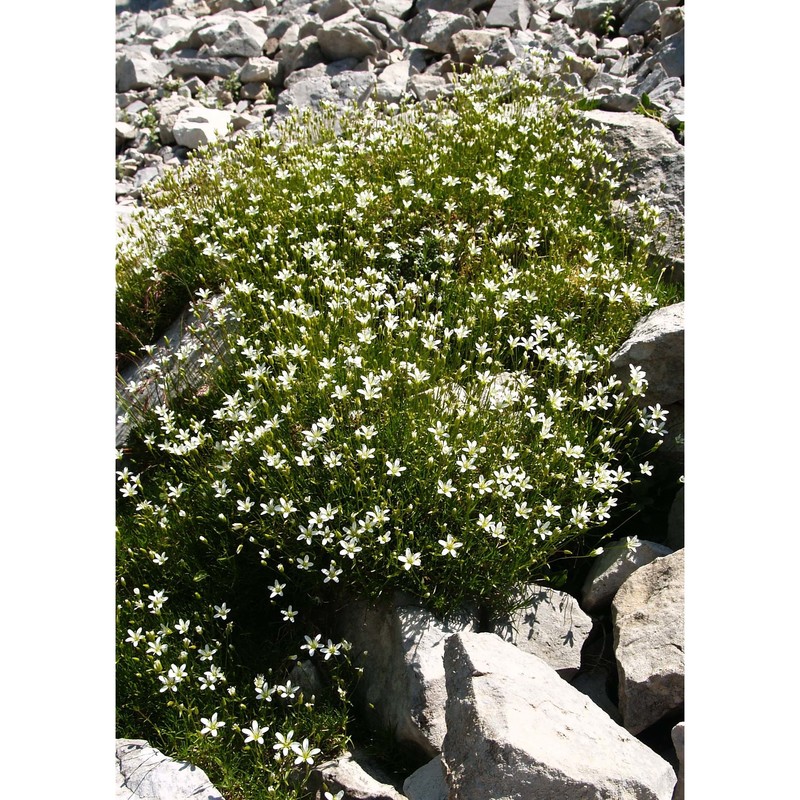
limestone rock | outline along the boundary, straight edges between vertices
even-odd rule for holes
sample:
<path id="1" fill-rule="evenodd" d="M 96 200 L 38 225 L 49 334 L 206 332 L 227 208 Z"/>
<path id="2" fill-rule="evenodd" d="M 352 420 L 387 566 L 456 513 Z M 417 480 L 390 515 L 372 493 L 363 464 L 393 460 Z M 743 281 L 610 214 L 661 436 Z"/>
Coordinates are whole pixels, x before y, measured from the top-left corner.
<path id="1" fill-rule="evenodd" d="M 356 7 L 351 0 L 324 0 L 321 2 L 316 2 L 311 4 L 311 9 L 316 11 L 323 23 L 355 9 Z"/>
<path id="2" fill-rule="evenodd" d="M 506 27 L 519 30 L 526 30 L 531 14 L 531 4 L 526 0 L 495 0 L 487 16 L 485 23 L 486 27 Z"/>
<path id="3" fill-rule="evenodd" d="M 372 36 L 362 27 L 354 23 L 342 24 L 335 21 L 326 24 L 316 32 L 316 37 L 325 60 L 334 61 L 350 57 L 360 59 L 378 54 L 378 44 Z"/>
<path id="4" fill-rule="evenodd" d="M 682 28 L 664 39 L 660 48 L 651 60 L 653 64 L 660 64 L 666 72 L 668 76 L 684 78 L 684 56 L 685 36 L 684 29 Z"/>
<path id="5" fill-rule="evenodd" d="M 583 585 L 581 603 L 583 609 L 591 613 L 601 612 L 609 607 L 615 595 L 624 582 L 638 569 L 658 558 L 669 555 L 672 551 L 669 547 L 645 540 L 638 540 L 638 545 L 633 550 L 624 541 L 607 547 L 601 555 L 596 557 Z"/>
<path id="6" fill-rule="evenodd" d="M 244 83 L 251 83 L 265 82 L 272 86 L 277 86 L 280 82 L 280 78 L 281 66 L 279 62 L 267 57 L 256 57 L 248 60 L 242 67 L 239 73 L 239 79 Z"/>
<path id="7" fill-rule="evenodd" d="M 153 104 L 153 108 L 158 118 L 158 123 L 159 139 L 163 145 L 170 145 L 175 143 L 175 139 L 173 133 L 173 129 L 179 115 L 186 108 L 194 105 L 191 99 L 175 94 L 157 101 Z"/>
<path id="8" fill-rule="evenodd" d="M 227 77 L 238 70 L 239 66 L 236 62 L 229 59 L 212 57 L 202 58 L 178 55 L 171 58 L 169 62 L 175 75 L 181 77 L 198 77 L 202 78 L 221 77 Z"/>
<path id="9" fill-rule="evenodd" d="M 538 657 L 522 652 L 489 633 L 461 633 L 448 639 L 444 659 L 447 677 L 447 731 L 442 754 L 449 770 L 450 800 L 475 800 L 479 798 L 548 798 L 566 800 L 577 798 L 617 798 L 621 800 L 670 800 L 677 777 L 669 764 L 615 723 L 587 697 L 569 685 Z"/>
<path id="10" fill-rule="evenodd" d="M 439 76 L 427 74 L 417 74 L 410 77 L 410 86 L 412 91 L 419 100 L 433 100 L 446 90 L 447 84 L 446 79 Z"/>
<path id="11" fill-rule="evenodd" d="M 648 386 L 644 400 L 645 405 L 659 402 L 663 407 L 684 401 L 684 333 L 685 329 L 684 314 L 685 303 L 681 302 L 655 310 L 638 321 L 627 340 L 611 357 L 611 366 L 621 380 L 628 380 L 630 365 L 640 366 L 645 372 Z"/>
<path id="12" fill-rule="evenodd" d="M 116 739 L 117 774 L 116 779 L 116 800 L 188 800 L 201 797 L 205 800 L 225 800 L 211 783 L 203 770 L 186 762 L 175 761 L 149 745 L 146 740 Z"/>
<path id="13" fill-rule="evenodd" d="M 636 5 L 630 14 L 620 28 L 620 34 L 625 37 L 634 34 L 644 33 L 658 20 L 661 14 L 661 10 L 657 3 L 652 0 L 647 0 Z"/>
<path id="14" fill-rule="evenodd" d="M 245 16 L 237 16 L 224 23 L 220 23 L 220 29 L 208 51 L 211 56 L 223 57 L 228 56 L 255 57 L 262 55 L 262 48 L 268 38 L 265 31 Z"/>
<path id="15" fill-rule="evenodd" d="M 338 93 L 342 101 L 347 102 L 354 101 L 359 105 L 363 104 L 372 93 L 377 81 L 375 74 L 367 71 L 345 70 L 331 78 L 331 85 Z"/>
<path id="16" fill-rule="evenodd" d="M 486 51 L 497 37 L 502 34 L 502 30 L 476 29 L 463 29 L 455 33 L 451 39 L 450 48 L 461 63 L 473 63 L 479 54 Z"/>
<path id="17" fill-rule="evenodd" d="M 366 719 L 372 726 L 392 732 L 397 741 L 415 746 L 431 758 L 439 753 L 445 733 L 445 704 L 446 700 L 445 671 L 442 659 L 445 643 L 454 633 L 477 628 L 477 620 L 466 614 L 442 622 L 422 608 L 410 605 L 377 608 L 364 603 L 354 603 L 339 615 L 338 624 L 341 635 L 353 644 L 352 655 L 355 665 L 364 667 L 364 673 L 356 691 L 357 700 L 364 709 Z"/>
<path id="18" fill-rule="evenodd" d="M 612 619 L 614 626 L 615 653 L 619 677 L 619 704 L 625 726 L 632 734 L 638 734 L 668 715 L 682 708 L 684 700 L 684 549 L 646 564 L 632 574 L 619 589 L 612 604 Z"/>
<path id="19" fill-rule="evenodd" d="M 132 89 L 141 89 L 158 86 L 169 73 L 171 69 L 170 64 L 158 61 L 150 53 L 134 52 L 123 56 L 117 63 L 116 70 L 116 86 L 118 92 L 126 92 Z"/>
<path id="20" fill-rule="evenodd" d="M 176 143 L 183 146 L 193 149 L 213 142 L 226 133 L 228 127 L 232 120 L 232 112 L 227 110 L 211 109 L 194 106 L 181 111 L 175 121 L 172 132 Z"/>
<path id="21" fill-rule="evenodd" d="M 332 794 L 343 791 L 347 800 L 407 800 L 389 781 L 366 760 L 350 753 L 346 753 L 340 758 L 314 766 L 308 788 L 316 800 L 322 800 L 325 790 Z"/>
<path id="22" fill-rule="evenodd" d="M 619 14 L 622 8 L 624 0 L 578 0 L 573 9 L 572 24 L 581 31 L 590 30 L 596 33 L 601 33 L 601 26 L 603 15 L 609 11 L 615 16 Z"/>
<path id="23" fill-rule="evenodd" d="M 684 28 L 685 11 L 683 7 L 672 7 L 663 11 L 658 21 L 661 32 L 662 40 L 671 36 Z"/>
<path id="24" fill-rule="evenodd" d="M 407 60 L 402 60 L 389 65 L 379 74 L 376 86 L 375 96 L 378 101 L 390 103 L 398 103 L 405 94 L 411 73 L 411 62 Z"/>
<path id="25" fill-rule="evenodd" d="M 472 20 L 466 16 L 442 11 L 433 16 L 419 39 L 419 43 L 435 53 L 446 54 L 449 48 L 452 36 L 459 31 L 475 28 Z"/>
<path id="26" fill-rule="evenodd" d="M 274 117 L 278 120 L 285 118 L 294 109 L 303 109 L 307 107 L 318 109 L 323 102 L 338 102 L 340 94 L 332 87 L 330 77 L 325 75 L 298 81 L 282 92 L 278 97 Z"/>
<path id="27" fill-rule="evenodd" d="M 538 656 L 567 681 L 580 670 L 582 648 L 593 627 L 592 619 L 581 610 L 576 600 L 566 593 L 548 587 L 531 585 L 526 594 L 532 595 L 530 601 L 524 606 L 505 617 L 495 620 L 491 627 L 492 631 L 524 652 Z"/>
<path id="28" fill-rule="evenodd" d="M 605 131 L 605 142 L 611 153 L 626 164 L 626 181 L 625 186 L 631 203 L 641 195 L 651 198 L 662 210 L 661 223 L 667 237 L 664 247 L 664 255 L 677 273 L 682 275 L 683 259 L 684 183 L 684 148 L 661 122 L 633 113 L 616 113 L 600 110 L 583 112 L 588 120 Z"/>
<path id="29" fill-rule="evenodd" d="M 409 776 L 403 783 L 403 792 L 408 800 L 448 800 L 449 790 L 446 779 L 446 769 L 441 756 L 437 756 L 425 765 L 421 767 Z"/>

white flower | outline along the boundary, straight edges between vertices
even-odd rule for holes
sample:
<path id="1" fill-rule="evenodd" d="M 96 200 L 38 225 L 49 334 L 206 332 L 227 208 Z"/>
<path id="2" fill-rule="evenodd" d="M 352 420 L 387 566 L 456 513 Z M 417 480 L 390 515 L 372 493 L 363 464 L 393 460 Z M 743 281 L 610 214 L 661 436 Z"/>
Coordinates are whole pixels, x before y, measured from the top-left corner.
<path id="1" fill-rule="evenodd" d="M 398 560 L 403 563 L 404 568 L 406 571 L 410 571 L 412 567 L 421 565 L 421 553 L 412 553 L 409 547 L 407 548 L 404 555 L 399 555 Z"/>
<path id="2" fill-rule="evenodd" d="M 457 549 L 463 546 L 463 543 L 455 540 L 451 534 L 448 535 L 446 540 L 438 540 L 438 544 L 442 546 L 441 555 L 449 555 L 455 558 L 458 554 Z"/>
<path id="3" fill-rule="evenodd" d="M 217 720 L 217 712 L 215 712 L 210 719 L 206 718 L 201 718 L 201 722 L 204 726 L 200 733 L 204 735 L 210 733 L 212 737 L 216 737 L 218 734 L 218 730 L 226 725 L 226 722 Z"/>

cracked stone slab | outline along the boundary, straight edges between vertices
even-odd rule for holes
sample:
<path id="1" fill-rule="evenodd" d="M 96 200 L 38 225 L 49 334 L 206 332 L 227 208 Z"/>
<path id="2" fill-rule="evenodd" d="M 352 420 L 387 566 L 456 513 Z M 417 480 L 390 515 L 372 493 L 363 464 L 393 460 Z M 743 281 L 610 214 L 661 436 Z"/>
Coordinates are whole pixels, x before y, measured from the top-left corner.
<path id="1" fill-rule="evenodd" d="M 225 800 L 210 781 L 204 771 L 187 762 L 177 761 L 165 755 L 144 740 L 118 739 L 116 743 L 116 800 Z"/>

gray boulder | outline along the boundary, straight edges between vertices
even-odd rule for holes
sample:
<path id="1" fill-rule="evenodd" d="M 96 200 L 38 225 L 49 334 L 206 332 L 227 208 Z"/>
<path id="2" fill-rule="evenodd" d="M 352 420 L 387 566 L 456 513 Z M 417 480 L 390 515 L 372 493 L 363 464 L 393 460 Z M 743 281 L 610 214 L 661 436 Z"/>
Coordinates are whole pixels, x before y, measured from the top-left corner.
<path id="1" fill-rule="evenodd" d="M 621 27 L 620 28 L 620 34 L 626 37 L 633 34 L 645 33 L 659 18 L 661 14 L 661 10 L 657 3 L 652 0 L 647 0 L 636 5 Z"/>
<path id="2" fill-rule="evenodd" d="M 619 705 L 625 728 L 634 734 L 638 734 L 663 718 L 680 710 L 684 702 L 684 549 L 655 560 L 634 572 L 619 589 L 612 604 L 615 652 L 619 679 Z"/>
<path id="3" fill-rule="evenodd" d="M 287 117 L 294 109 L 301 110 L 308 107 L 318 109 L 323 102 L 337 103 L 339 99 L 339 93 L 332 87 L 330 77 L 324 75 L 298 81 L 282 92 L 278 96 L 274 117 L 277 122 Z"/>
<path id="4" fill-rule="evenodd" d="M 455 33 L 451 39 L 450 48 L 460 62 L 469 64 L 473 63 L 478 55 L 486 51 L 497 37 L 508 32 L 501 29 L 497 30 L 483 29 L 463 29 Z"/>
<path id="5" fill-rule="evenodd" d="M 239 74 L 239 79 L 244 83 L 255 83 L 264 82 L 272 86 L 279 86 L 280 80 L 281 66 L 279 62 L 267 57 L 256 57 L 248 60 L 241 68 Z"/>
<path id="6" fill-rule="evenodd" d="M 212 57 L 204 58 L 190 56 L 178 55 L 171 58 L 169 62 L 175 75 L 181 77 L 191 77 L 195 76 L 201 78 L 226 77 L 239 70 L 239 64 L 229 59 Z"/>
<path id="7" fill-rule="evenodd" d="M 213 142 L 226 134 L 228 127 L 232 121 L 232 112 L 227 110 L 215 109 L 193 106 L 185 109 L 179 113 L 173 126 L 172 133 L 177 144 L 193 149 Z"/>
<path id="8" fill-rule="evenodd" d="M 147 741 L 134 739 L 116 739 L 116 800 L 194 800 L 201 797 L 205 800 L 225 800 L 210 781 L 204 771 L 187 762 L 175 761 L 149 745 Z"/>
<path id="9" fill-rule="evenodd" d="M 661 32 L 662 39 L 666 39 L 684 28 L 685 13 L 683 7 L 672 7 L 663 11 L 658 21 Z"/>
<path id="10" fill-rule="evenodd" d="M 621 800 L 670 800 L 676 779 L 672 766 L 610 719 L 592 701 L 560 678 L 549 666 L 535 656 L 522 652 L 490 633 L 465 633 L 452 636 L 445 646 L 444 662 L 447 676 L 447 732 L 442 753 L 449 772 L 450 800 L 475 800 L 479 798 L 548 798 L 552 800 L 575 800 L 579 798 L 617 798 Z"/>
<path id="11" fill-rule="evenodd" d="M 217 24 L 211 29 L 215 34 L 213 41 L 208 50 L 209 55 L 220 57 L 230 56 L 253 57 L 260 56 L 264 45 L 268 37 L 264 30 L 245 16 L 235 16 Z"/>
<path id="12" fill-rule="evenodd" d="M 372 94 L 377 82 L 377 78 L 374 73 L 365 71 L 345 70 L 331 78 L 331 86 L 338 92 L 340 99 L 346 103 L 353 101 L 361 106 Z"/>
<path id="13" fill-rule="evenodd" d="M 527 29 L 531 14 L 532 4 L 527 0 L 495 0 L 484 23 L 488 27 L 507 27 L 512 29 L 523 30 Z"/>
<path id="14" fill-rule="evenodd" d="M 311 10 L 316 11 L 322 21 L 325 22 L 330 20 L 355 9 L 356 5 L 350 0 L 322 0 L 322 2 L 315 2 L 311 4 Z"/>
<path id="15" fill-rule="evenodd" d="M 410 77 L 410 87 L 415 96 L 421 101 L 427 100 L 432 101 L 448 89 L 447 81 L 444 77 L 428 74 L 417 74 Z"/>
<path id="16" fill-rule="evenodd" d="M 621 380 L 627 381 L 630 372 L 629 365 L 639 366 L 645 371 L 648 384 L 643 404 L 653 404 L 658 402 L 665 406 L 684 402 L 684 342 L 685 336 L 684 301 L 672 305 L 656 309 L 638 321 L 627 340 L 611 357 L 611 366 Z"/>
<path id="17" fill-rule="evenodd" d="M 601 26 L 603 15 L 610 11 L 615 16 L 619 15 L 623 5 L 624 0 L 578 0 L 573 9 L 572 25 L 581 31 L 590 30 L 596 33 L 602 33 Z"/>
<path id="18" fill-rule="evenodd" d="M 379 48 L 378 43 L 365 28 L 355 23 L 342 24 L 335 21 L 324 24 L 316 33 L 316 37 L 323 55 L 326 61 L 335 61 L 350 57 L 359 59 L 377 55 Z"/>
<path id="19" fill-rule="evenodd" d="M 684 77 L 684 57 L 685 35 L 684 29 L 682 28 L 664 39 L 661 46 L 658 51 L 650 60 L 652 64 L 660 64 L 669 77 Z"/>
<path id="20" fill-rule="evenodd" d="M 582 608 L 591 613 L 601 612 L 609 607 L 615 595 L 624 582 L 638 569 L 658 558 L 669 555 L 672 551 L 669 547 L 645 540 L 638 540 L 638 546 L 629 547 L 627 541 L 623 541 L 607 547 L 605 551 L 595 559 L 583 585 L 581 602 Z"/>
<path id="21" fill-rule="evenodd" d="M 411 605 L 399 605 L 392 607 L 374 607 L 360 601 L 349 606 L 340 613 L 337 622 L 340 634 L 353 644 L 352 655 L 355 665 L 365 668 L 356 692 L 356 700 L 364 710 L 366 720 L 373 728 L 391 731 L 397 741 L 414 746 L 431 758 L 439 753 L 445 734 L 445 707 L 447 694 L 443 656 L 445 642 L 455 633 L 477 628 L 477 619 L 467 614 L 441 621 L 424 609 Z"/>
<path id="22" fill-rule="evenodd" d="M 448 800 L 449 790 L 446 778 L 446 769 L 441 756 L 437 756 L 425 765 L 421 767 L 409 776 L 403 783 L 403 792 L 408 800 Z"/>
<path id="23" fill-rule="evenodd" d="M 682 278 L 684 253 L 683 236 L 684 214 L 684 148 L 661 122 L 633 113 L 616 113 L 600 110 L 584 112 L 589 122 L 603 130 L 607 147 L 614 156 L 625 163 L 625 188 L 630 203 L 634 204 L 641 194 L 652 199 L 662 210 L 660 221 L 666 237 L 662 255 L 677 277 Z"/>
<path id="24" fill-rule="evenodd" d="M 158 86 L 171 71 L 171 67 L 169 63 L 158 61 L 149 53 L 135 52 L 123 55 L 117 62 L 116 69 L 116 86 L 118 92 L 126 92 L 132 89 L 143 89 Z"/>
<path id="25" fill-rule="evenodd" d="M 195 105 L 191 99 L 175 94 L 156 101 L 153 105 L 153 109 L 158 119 L 158 125 L 159 139 L 163 145 L 170 145 L 175 143 L 173 132 L 174 125 L 181 111 L 190 106 Z"/>
<path id="26" fill-rule="evenodd" d="M 360 755 L 345 753 L 340 758 L 314 766 L 308 787 L 313 797 L 322 800 L 324 791 L 334 794 L 343 791 L 347 800 L 408 800 L 390 782 L 388 778 L 367 759 Z"/>
<path id="27" fill-rule="evenodd" d="M 538 656 L 567 681 L 580 670 L 582 648 L 593 627 L 592 619 L 581 610 L 576 600 L 568 594 L 548 587 L 531 585 L 527 593 L 532 597 L 524 606 L 505 617 L 495 620 L 491 627 L 492 631 L 524 652 Z"/>
<path id="28" fill-rule="evenodd" d="M 474 24 L 470 18 L 466 16 L 442 11 L 433 16 L 419 39 L 419 43 L 435 53 L 444 54 L 448 52 L 453 35 L 462 30 L 475 28 Z"/>
<path id="29" fill-rule="evenodd" d="M 406 93 L 409 79 L 411 75 L 411 61 L 403 60 L 390 64 L 378 75 L 375 93 L 376 100 L 388 103 L 398 103 Z"/>

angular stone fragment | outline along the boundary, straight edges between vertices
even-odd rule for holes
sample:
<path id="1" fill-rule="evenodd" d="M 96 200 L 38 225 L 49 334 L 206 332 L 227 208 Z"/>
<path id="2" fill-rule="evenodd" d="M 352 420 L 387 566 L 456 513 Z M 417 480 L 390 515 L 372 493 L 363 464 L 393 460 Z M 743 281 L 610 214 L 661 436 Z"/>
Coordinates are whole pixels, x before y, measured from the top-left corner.
<path id="1" fill-rule="evenodd" d="M 436 14 L 431 20 L 419 39 L 419 43 L 436 53 L 444 54 L 449 50 L 451 37 L 458 31 L 475 28 L 472 20 L 466 16 L 442 11 Z"/>
<path id="2" fill-rule="evenodd" d="M 664 11 L 658 19 L 662 39 L 666 39 L 684 28 L 684 17 L 685 15 L 683 7 L 672 7 Z"/>
<path id="3" fill-rule="evenodd" d="M 473 29 L 463 29 L 455 33 L 451 39 L 450 48 L 461 63 L 473 63 L 479 54 L 488 50 L 495 38 L 501 35 L 503 31 L 483 29 L 479 30 Z"/>
<path id="4" fill-rule="evenodd" d="M 612 356 L 611 365 L 620 379 L 627 380 L 630 372 L 629 365 L 639 366 L 645 371 L 648 385 L 644 401 L 651 404 L 658 402 L 665 407 L 684 400 L 684 334 L 685 330 L 684 313 L 685 303 L 681 302 L 655 310 L 638 321 L 627 340 Z"/>
<path id="5" fill-rule="evenodd" d="M 590 30 L 596 33 L 601 33 L 603 15 L 609 12 L 614 15 L 619 15 L 625 0 L 578 0 L 573 9 L 572 22 L 573 26 L 582 31 Z"/>
<path id="6" fill-rule="evenodd" d="M 263 46 L 268 38 L 263 29 L 245 17 L 237 17 L 231 21 L 215 39 L 209 50 L 210 56 L 231 56 L 254 57 L 261 55 Z"/>
<path id="7" fill-rule="evenodd" d="M 149 745 L 146 740 L 116 739 L 116 800 L 159 800 L 164 797 L 173 800 L 190 800 L 201 797 L 205 800 L 224 800 L 203 770 L 187 762 L 175 761 Z"/>
<path id="8" fill-rule="evenodd" d="M 640 103 L 639 98 L 632 94 L 625 92 L 613 92 L 600 97 L 599 109 L 616 112 L 628 112 L 632 111 L 638 107 Z"/>
<path id="9" fill-rule="evenodd" d="M 487 16 L 485 23 L 486 27 L 507 27 L 512 29 L 523 30 L 527 28 L 531 13 L 531 6 L 528 0 L 495 0 Z"/>
<path id="10" fill-rule="evenodd" d="M 175 75 L 182 77 L 187 76 L 195 76 L 203 78 L 220 77 L 226 77 L 235 72 L 239 69 L 239 65 L 232 60 L 221 58 L 204 58 L 177 56 L 170 59 L 170 64 Z"/>
<path id="11" fill-rule="evenodd" d="M 239 79 L 244 83 L 248 83 L 265 82 L 271 85 L 278 85 L 281 66 L 279 62 L 267 57 L 258 57 L 249 59 L 242 67 L 239 73 Z"/>
<path id="12" fill-rule="evenodd" d="M 615 594 L 625 581 L 638 569 L 658 558 L 669 554 L 673 551 L 664 545 L 640 539 L 636 548 L 631 550 L 624 542 L 609 545 L 601 555 L 596 557 L 583 585 L 581 604 L 583 609 L 591 613 L 601 612 L 610 606 Z"/>
<path id="13" fill-rule="evenodd" d="M 181 111 L 194 104 L 191 99 L 175 94 L 157 101 L 153 105 L 154 110 L 158 118 L 158 125 L 159 139 L 163 145 L 170 145 L 175 143 L 173 132 L 174 125 Z"/>
<path id="14" fill-rule="evenodd" d="M 662 45 L 658 51 L 650 60 L 654 64 L 660 64 L 663 68 L 669 77 L 678 77 L 683 78 L 684 74 L 684 56 L 685 34 L 684 29 L 681 29 L 663 40 Z"/>
<path id="15" fill-rule="evenodd" d="M 582 648 L 593 627 L 592 619 L 581 610 L 576 600 L 566 593 L 548 587 L 531 585 L 526 592 L 532 596 L 526 605 L 506 616 L 495 620 L 491 627 L 492 631 L 524 652 L 538 656 L 567 681 L 580 670 Z"/>
<path id="16" fill-rule="evenodd" d="M 660 221 L 667 238 L 663 254 L 678 275 L 682 275 L 683 265 L 684 184 L 684 148 L 661 122 L 633 113 L 616 113 L 600 110 L 584 112 L 587 120 L 605 130 L 605 141 L 611 153 L 626 164 L 625 185 L 630 203 L 635 203 L 641 194 L 655 202 L 662 210 Z"/>
<path id="17" fill-rule="evenodd" d="M 275 113 L 276 120 L 284 119 L 294 109 L 302 109 L 307 107 L 318 108 L 322 102 L 338 102 L 339 98 L 338 92 L 332 87 L 330 77 L 326 75 L 298 81 L 278 95 Z"/>
<path id="18" fill-rule="evenodd" d="M 314 767 L 309 784 L 306 788 L 311 790 L 315 799 L 322 800 L 325 791 L 332 795 L 342 790 L 347 800 L 407 800 L 389 781 L 387 777 L 378 770 L 365 757 L 345 752 L 341 757 Z"/>
<path id="19" fill-rule="evenodd" d="M 619 29 L 621 35 L 625 37 L 634 34 L 644 33 L 658 20 L 661 14 L 661 10 L 657 3 L 652 0 L 646 0 L 637 5 L 630 14 Z"/>
<path id="20" fill-rule="evenodd" d="M 372 36 L 363 28 L 356 24 L 340 24 L 335 21 L 324 25 L 317 31 L 316 37 L 325 60 L 334 61 L 350 57 L 361 59 L 378 53 L 378 44 Z"/>
<path id="21" fill-rule="evenodd" d="M 612 604 L 615 650 L 619 679 L 619 705 L 625 726 L 632 734 L 638 734 L 668 715 L 682 708 L 684 701 L 684 549 L 656 560 L 634 572 L 619 589 Z"/>
<path id="22" fill-rule="evenodd" d="M 432 758 L 440 751 L 445 732 L 445 672 L 442 660 L 445 642 L 453 633 L 477 628 L 477 619 L 465 614 L 442 622 L 422 608 L 409 605 L 377 608 L 364 603 L 356 603 L 348 607 L 339 615 L 338 624 L 341 635 L 352 643 L 352 657 L 355 664 L 365 669 L 356 691 L 356 696 L 370 726 L 392 732 L 397 741 L 413 745 Z"/>
<path id="23" fill-rule="evenodd" d="M 377 101 L 389 103 L 398 103 L 405 94 L 411 73 L 411 61 L 404 60 L 390 64 L 378 76 L 375 95 Z"/>
<path id="24" fill-rule="evenodd" d="M 170 64 L 156 60 L 152 55 L 144 53 L 132 53 L 124 56 L 117 62 L 116 71 L 116 86 L 118 92 L 126 92 L 132 89 L 141 89 L 158 86 L 169 73 L 171 69 Z"/>
<path id="25" fill-rule="evenodd" d="M 408 800 L 448 800 L 449 790 L 446 779 L 446 769 L 441 756 L 437 756 L 425 765 L 421 767 L 409 776 L 403 783 L 403 792 Z"/>
<path id="26" fill-rule="evenodd" d="M 340 16 L 357 7 L 349 0 L 322 0 L 322 2 L 316 2 L 311 4 L 311 9 L 315 11 L 324 22 Z"/>
<path id="27" fill-rule="evenodd" d="M 232 112 L 227 110 L 213 109 L 198 107 L 191 107 L 180 112 L 173 127 L 173 135 L 177 144 L 193 149 L 213 142 L 226 133 L 228 126 L 232 120 Z"/>
<path id="28" fill-rule="evenodd" d="M 442 754 L 449 771 L 450 800 L 475 800 L 479 798 L 544 798 L 559 800 L 614 798 L 618 800 L 670 800 L 677 777 L 669 764 L 613 721 L 588 698 L 568 684 L 538 657 L 523 653 L 490 633 L 462 633 L 451 637 L 445 646 L 444 662 L 447 676 L 447 731 Z"/>
<path id="29" fill-rule="evenodd" d="M 445 91 L 447 87 L 447 83 L 445 78 L 439 76 L 427 74 L 417 74 L 410 77 L 410 86 L 412 91 L 419 100 L 433 100 Z"/>

